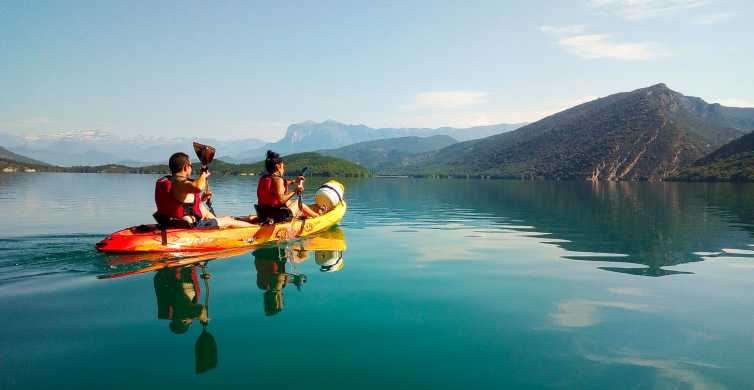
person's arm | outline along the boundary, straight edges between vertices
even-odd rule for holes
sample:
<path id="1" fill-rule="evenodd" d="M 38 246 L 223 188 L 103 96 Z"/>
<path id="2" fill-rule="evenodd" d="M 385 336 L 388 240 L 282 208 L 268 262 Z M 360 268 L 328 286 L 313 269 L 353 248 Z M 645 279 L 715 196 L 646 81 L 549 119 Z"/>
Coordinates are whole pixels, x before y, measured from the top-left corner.
<path id="1" fill-rule="evenodd" d="M 197 179 L 193 181 L 187 180 L 177 181 L 173 181 L 173 185 L 171 191 L 175 197 L 178 201 L 182 201 L 188 194 L 192 194 L 203 191 L 206 187 L 206 177 L 209 176 L 209 172 L 203 172 Z"/>
<path id="2" fill-rule="evenodd" d="M 284 179 L 280 178 L 273 178 L 274 185 L 272 189 L 274 194 L 282 204 L 286 204 L 296 193 L 295 191 L 288 192 L 287 189 L 288 182 Z"/>

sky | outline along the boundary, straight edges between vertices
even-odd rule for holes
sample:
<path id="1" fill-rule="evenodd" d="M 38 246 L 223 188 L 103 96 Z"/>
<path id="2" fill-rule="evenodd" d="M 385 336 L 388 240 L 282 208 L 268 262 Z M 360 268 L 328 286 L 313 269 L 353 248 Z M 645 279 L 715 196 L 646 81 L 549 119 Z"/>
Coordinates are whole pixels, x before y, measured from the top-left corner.
<path id="1" fill-rule="evenodd" d="M 278 2 L 228 1 L 0 1 L 0 131 L 24 135 L 97 129 L 125 137 L 141 135 L 168 137 L 258 138 L 273 142 L 283 136 L 289 123 L 332 120 L 375 127 L 464 127 L 500 123 L 529 122 L 585 101 L 662 82 L 676 91 L 726 105 L 754 107 L 754 2 L 747 0 L 584 0 L 520 1 L 304 1 Z"/>

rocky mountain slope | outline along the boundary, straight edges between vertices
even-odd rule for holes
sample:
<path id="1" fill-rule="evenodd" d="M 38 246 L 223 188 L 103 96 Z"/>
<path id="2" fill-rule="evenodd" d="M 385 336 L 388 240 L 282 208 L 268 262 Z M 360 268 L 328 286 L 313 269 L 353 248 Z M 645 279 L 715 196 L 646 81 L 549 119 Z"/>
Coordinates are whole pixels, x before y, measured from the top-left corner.
<path id="1" fill-rule="evenodd" d="M 455 144 L 439 151 L 417 156 L 411 161 L 392 167 L 392 171 L 428 175 L 439 174 L 528 178 L 532 177 L 604 180 L 661 180 L 672 175 L 726 143 L 754 129 L 754 109 L 724 107 L 717 104 L 708 104 L 699 98 L 685 96 L 670 89 L 664 83 L 649 87 L 612 95 L 579 105 L 513 131 L 478 140 Z"/>

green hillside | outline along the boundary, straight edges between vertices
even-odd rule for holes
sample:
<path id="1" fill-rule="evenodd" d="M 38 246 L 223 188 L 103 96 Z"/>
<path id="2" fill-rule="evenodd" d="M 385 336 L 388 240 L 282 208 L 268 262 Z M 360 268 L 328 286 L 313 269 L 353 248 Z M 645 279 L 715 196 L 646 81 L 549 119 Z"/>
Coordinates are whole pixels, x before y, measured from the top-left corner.
<path id="1" fill-rule="evenodd" d="M 307 175 L 314 176 L 337 177 L 354 177 L 371 176 L 370 171 L 365 168 L 346 160 L 322 155 L 317 153 L 309 152 L 284 156 L 287 175 L 295 175 L 301 172 L 304 167 L 309 167 Z M 227 175 L 250 174 L 256 175 L 264 172 L 264 162 L 262 161 L 256 163 L 246 164 L 232 164 L 219 160 L 215 160 L 211 165 L 210 169 L 213 174 Z M 131 172 L 136 173 L 150 173 L 161 174 L 170 172 L 167 164 L 163 165 L 155 165 L 138 168 L 130 168 Z M 199 164 L 194 164 L 194 170 L 198 172 Z"/>
<path id="2" fill-rule="evenodd" d="M 19 164 L 26 164 L 38 166 L 45 166 L 50 164 L 24 156 L 20 155 L 0 146 L 0 160 L 8 161 L 12 161 Z"/>
<path id="3" fill-rule="evenodd" d="M 691 166 L 675 175 L 671 180 L 688 181 L 754 181 L 754 133 L 750 133 L 725 145 L 696 162 Z"/>
<path id="4" fill-rule="evenodd" d="M 669 179 L 675 181 L 722 181 L 745 182 L 754 182 L 754 151 L 750 151 L 715 160 L 715 161 L 702 165 L 689 167 Z"/>

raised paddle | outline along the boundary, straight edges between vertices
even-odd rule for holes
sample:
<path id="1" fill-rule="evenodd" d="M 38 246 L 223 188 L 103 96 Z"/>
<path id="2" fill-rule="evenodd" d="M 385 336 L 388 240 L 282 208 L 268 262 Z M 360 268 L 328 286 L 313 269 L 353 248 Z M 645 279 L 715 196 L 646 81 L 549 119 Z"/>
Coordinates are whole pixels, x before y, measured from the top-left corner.
<path id="1" fill-rule="evenodd" d="M 216 151 L 214 147 L 193 142 L 193 147 L 195 152 L 201 163 L 201 172 L 207 172 L 209 164 L 213 161 Z M 211 198 L 206 199 L 206 204 L 211 213 L 216 215 L 214 210 L 212 206 Z M 205 193 L 209 192 L 208 182 L 205 188 Z"/>
<path id="2" fill-rule="evenodd" d="M 303 212 L 303 207 L 302 192 L 298 193 L 299 210 L 302 214 Z M 304 167 L 301 171 L 300 176 L 304 177 L 299 184 L 303 185 L 305 178 L 305 176 L 309 168 L 308 167 Z"/>

